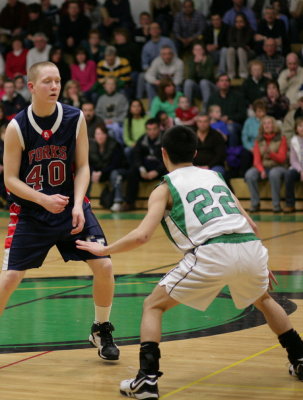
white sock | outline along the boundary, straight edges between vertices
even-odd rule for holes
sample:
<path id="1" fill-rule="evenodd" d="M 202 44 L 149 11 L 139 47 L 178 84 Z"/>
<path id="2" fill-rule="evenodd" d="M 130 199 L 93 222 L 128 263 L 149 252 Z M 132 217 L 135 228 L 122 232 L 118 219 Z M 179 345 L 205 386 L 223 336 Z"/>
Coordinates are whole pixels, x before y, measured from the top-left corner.
<path id="1" fill-rule="evenodd" d="M 101 323 L 108 322 L 109 320 L 112 305 L 111 305 L 107 307 L 97 306 L 95 303 L 95 323 Z"/>

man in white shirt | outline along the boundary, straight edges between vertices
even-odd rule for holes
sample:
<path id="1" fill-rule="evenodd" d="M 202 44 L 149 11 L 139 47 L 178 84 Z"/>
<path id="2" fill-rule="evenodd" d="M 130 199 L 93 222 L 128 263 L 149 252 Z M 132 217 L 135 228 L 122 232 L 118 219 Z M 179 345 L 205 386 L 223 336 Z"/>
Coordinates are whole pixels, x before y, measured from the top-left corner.
<path id="1" fill-rule="evenodd" d="M 49 53 L 52 46 L 47 43 L 48 39 L 44 33 L 39 32 L 34 35 L 33 38 L 34 47 L 28 51 L 27 56 L 26 66 L 27 70 L 28 71 L 31 66 L 36 63 L 41 62 L 48 61 L 49 57 Z"/>

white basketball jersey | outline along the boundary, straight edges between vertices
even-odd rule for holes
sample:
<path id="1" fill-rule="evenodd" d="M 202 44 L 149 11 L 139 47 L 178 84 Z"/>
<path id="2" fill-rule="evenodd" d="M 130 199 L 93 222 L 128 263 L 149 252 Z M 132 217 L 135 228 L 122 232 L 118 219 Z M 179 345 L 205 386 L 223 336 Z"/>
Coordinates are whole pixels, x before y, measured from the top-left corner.
<path id="1" fill-rule="evenodd" d="M 254 232 L 246 219 L 240 212 L 235 203 L 230 190 L 224 181 L 216 172 L 191 166 L 189 167 L 179 168 L 164 176 L 164 180 L 167 182 L 173 201 L 172 208 L 163 219 L 162 224 L 169 238 L 184 252 L 188 251 L 204 243 L 210 239 L 223 235 L 238 234 L 250 234 Z"/>

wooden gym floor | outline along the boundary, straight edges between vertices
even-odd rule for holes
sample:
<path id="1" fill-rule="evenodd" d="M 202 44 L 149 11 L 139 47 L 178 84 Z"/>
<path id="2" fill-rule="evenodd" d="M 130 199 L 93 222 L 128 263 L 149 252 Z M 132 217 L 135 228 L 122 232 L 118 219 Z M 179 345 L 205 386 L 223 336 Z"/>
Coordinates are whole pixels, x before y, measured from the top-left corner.
<path id="1" fill-rule="evenodd" d="M 151 241 L 139 249 L 112 257 L 116 279 L 116 290 L 112 313 L 112 321 L 117 329 L 114 333 L 121 350 L 120 362 L 106 364 L 97 355 L 97 351 L 86 344 L 93 316 L 91 289 L 91 274 L 85 263 L 64 263 L 56 249 L 52 249 L 42 269 L 29 271 L 26 279 L 12 297 L 6 311 L 0 321 L 0 400 L 117 400 L 122 398 L 119 394 L 119 381 L 135 376 L 138 368 L 138 341 L 141 307 L 144 297 L 150 292 L 160 276 L 180 259 L 182 255 L 170 244 L 159 227 Z M 246 310 L 236 310 L 232 305 L 228 292 L 224 290 L 204 314 L 180 305 L 167 313 L 163 322 L 164 340 L 161 345 L 161 370 L 165 372 L 159 381 L 161 399 L 192 400 L 200 399 L 217 400 L 239 400 L 303 399 L 303 383 L 288 375 L 288 367 L 286 355 L 273 334 L 253 307 Z M 285 307 L 297 331 L 303 334 L 303 266 L 302 247 L 303 215 L 298 213 L 290 216 L 261 213 L 253 217 L 258 221 L 260 236 L 269 250 L 271 270 L 277 271 L 278 285 L 273 296 Z M 114 215 L 97 210 L 97 215 L 109 241 L 117 239 L 137 225 L 144 213 L 140 212 Z M 6 233 L 7 214 L 3 212 L 0 216 L 0 237 L 2 244 Z"/>

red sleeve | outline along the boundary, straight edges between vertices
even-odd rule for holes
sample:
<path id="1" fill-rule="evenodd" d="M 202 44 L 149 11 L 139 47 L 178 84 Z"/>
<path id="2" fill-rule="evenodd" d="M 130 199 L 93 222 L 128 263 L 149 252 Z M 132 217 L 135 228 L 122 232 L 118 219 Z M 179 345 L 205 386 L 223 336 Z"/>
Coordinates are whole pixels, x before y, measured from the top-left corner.
<path id="1" fill-rule="evenodd" d="M 257 141 L 256 140 L 253 149 L 253 163 L 254 167 L 258 169 L 259 173 L 260 172 L 264 171 L 264 167 L 262 163 L 262 160 L 259 146 Z"/>
<path id="2" fill-rule="evenodd" d="M 176 117 L 177 117 L 182 120 L 183 114 L 181 109 L 180 108 L 176 108 L 175 113 Z"/>
<path id="3" fill-rule="evenodd" d="M 276 162 L 280 164 L 286 163 L 285 162 L 287 158 L 287 141 L 285 136 L 282 136 L 281 142 L 279 147 L 278 152 L 273 152 L 269 153 L 270 158 Z"/>

